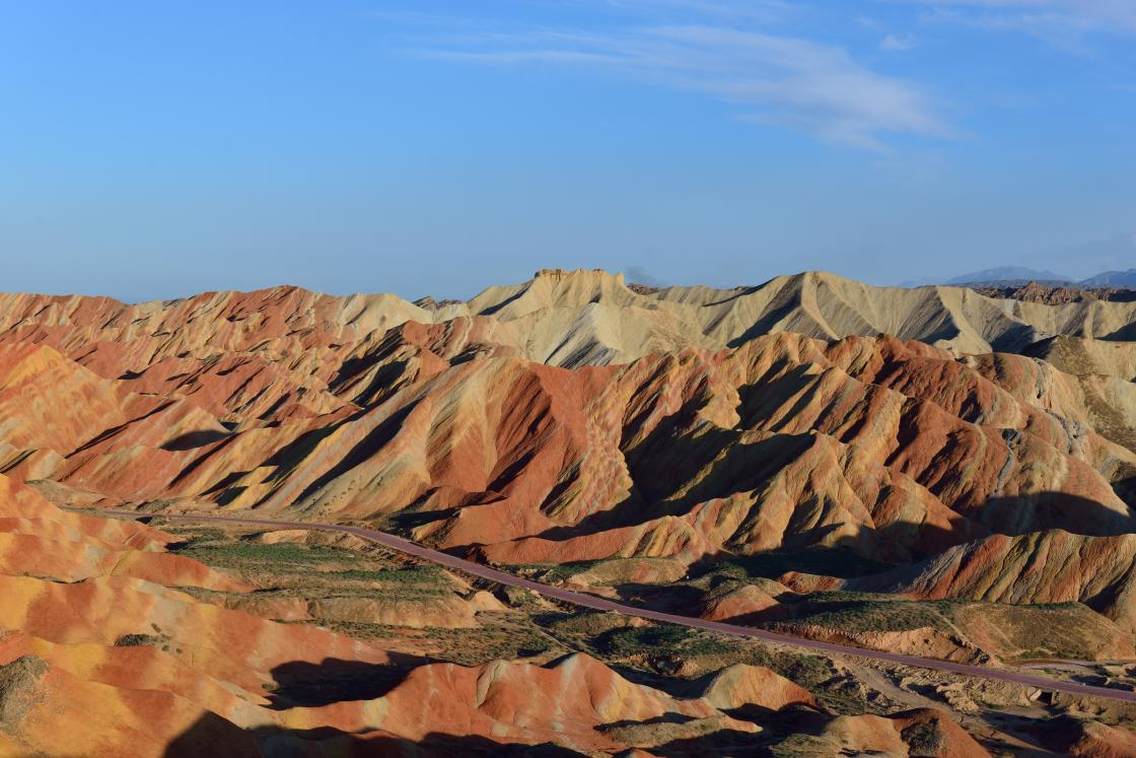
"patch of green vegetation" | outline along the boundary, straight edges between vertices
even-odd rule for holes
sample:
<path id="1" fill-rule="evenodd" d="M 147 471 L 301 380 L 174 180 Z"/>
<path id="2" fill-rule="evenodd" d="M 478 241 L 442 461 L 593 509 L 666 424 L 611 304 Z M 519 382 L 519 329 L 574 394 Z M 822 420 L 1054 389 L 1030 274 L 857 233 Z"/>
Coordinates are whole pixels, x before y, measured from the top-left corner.
<path id="1" fill-rule="evenodd" d="M 441 568 L 431 565 L 423 565 L 400 568 L 370 570 L 358 569 L 350 569 L 331 572 L 327 572 L 327 578 L 348 581 L 371 582 L 403 584 L 434 584 L 444 581 L 445 575 Z"/>
<path id="2" fill-rule="evenodd" d="M 1015 606 L 1002 604 L 980 603 L 961 604 L 954 608 L 952 618 L 964 633 L 975 627 L 997 629 L 1000 648 L 995 652 L 1005 659 L 1024 660 L 1043 660 L 1060 659 L 1089 660 L 1106 655 L 1116 634 L 1116 628 L 1112 622 L 1078 602 L 1063 603 Z"/>
<path id="3" fill-rule="evenodd" d="M 511 625 L 490 625 L 472 629 L 430 628 L 423 630 L 425 637 L 438 643 L 441 650 L 433 656 L 439 659 L 468 666 L 478 665 L 494 660 L 511 660 L 542 655 L 559 648 L 536 627 L 526 624 Z"/>
<path id="4" fill-rule="evenodd" d="M 288 542 L 268 543 L 222 535 L 222 541 L 215 541 L 211 535 L 202 540 L 192 540 L 178 547 L 178 552 L 218 569 L 241 576 L 257 587 L 256 594 L 260 600 L 269 602 L 299 598 L 327 603 L 333 608 L 336 602 L 352 598 L 374 598 L 392 602 L 433 603 L 455 590 L 445 570 L 438 566 L 413 564 L 403 560 L 330 546 Z M 228 598 L 225 593 L 210 594 L 191 587 L 190 592 L 205 600 L 240 607 L 240 599 Z M 326 624 L 328 620 L 316 617 L 316 623 Z"/>
<path id="5" fill-rule="evenodd" d="M 949 621 L 934 603 L 900 601 L 852 600 L 846 601 L 800 603 L 805 608 L 798 608 L 791 624 L 804 624 L 823 627 L 850 633 L 886 631 L 902 631 L 922 628 L 949 629 Z"/>
<path id="6" fill-rule="evenodd" d="M 580 611 L 573 613 L 542 613 L 534 616 L 534 621 L 558 638 L 569 638 L 585 641 L 613 629 L 626 627 L 633 624 L 633 620 L 623 615 L 591 611 Z"/>
<path id="7" fill-rule="evenodd" d="M 770 755 L 776 758 L 800 758 L 804 756 L 816 756 L 833 754 L 837 747 L 832 741 L 818 736 L 803 734 L 793 734 L 770 747 Z"/>
<path id="8" fill-rule="evenodd" d="M 838 590 L 813 593 L 802 597 L 803 601 L 821 603 L 871 602 L 905 602 L 904 598 L 884 594 Z"/>
<path id="9" fill-rule="evenodd" d="M 505 586 L 502 590 L 506 604 L 511 608 L 525 610 L 532 612 L 538 611 L 544 607 L 544 602 L 540 595 L 532 590 L 525 588 L 509 586 Z"/>
<path id="10" fill-rule="evenodd" d="M 160 646 L 166 643 L 169 639 L 163 635 L 156 635 L 140 633 L 132 633 L 120 636 L 114 643 L 115 647 Z"/>
<path id="11" fill-rule="evenodd" d="M 705 567 L 701 574 L 714 573 L 740 579 L 755 577 L 776 578 L 791 571 L 844 578 L 849 578 L 879 573 L 892 567 L 887 564 L 865 558 L 846 548 L 831 548 L 794 551 L 769 551 L 747 556 L 735 555 L 716 560 Z"/>
<path id="12" fill-rule="evenodd" d="M 945 745 L 945 738 L 935 722 L 915 723 L 901 731 L 901 737 L 908 746 L 912 755 L 940 755 Z"/>
<path id="13" fill-rule="evenodd" d="M 618 628 L 605 632 L 594 641 L 595 647 L 602 653 L 620 658 L 627 658 L 648 654 L 694 657 L 728 655 L 737 647 L 724 640 L 707 635 L 686 627 L 667 624 L 656 625 Z"/>
<path id="14" fill-rule="evenodd" d="M 511 567 L 513 572 L 522 576 L 531 577 L 540 581 L 551 583 L 561 582 L 586 571 L 602 562 L 598 560 L 568 562 L 561 564 L 519 564 Z"/>
<path id="15" fill-rule="evenodd" d="M 277 582 L 278 586 L 271 589 L 260 590 L 258 594 L 262 596 L 278 596 L 288 598 L 300 597 L 309 600 L 321 600 L 330 601 L 347 598 L 378 598 L 386 600 L 413 601 L 435 601 L 449 594 L 450 590 L 440 585 L 426 585 L 399 583 L 377 585 L 371 582 L 353 585 L 324 580 L 323 575 L 318 573 L 313 577 L 294 574 Z"/>
<path id="16" fill-rule="evenodd" d="M 177 552 L 212 566 L 225 567 L 238 567 L 244 565 L 308 565 L 331 562 L 355 562 L 359 560 L 358 556 L 347 550 L 324 546 L 315 546 L 285 542 L 277 543 L 265 543 L 248 540 L 243 540 L 216 544 L 199 544 L 192 542 L 185 546 L 177 546 Z"/>
<path id="17" fill-rule="evenodd" d="M 176 648 L 169 635 L 163 633 L 160 627 L 156 624 L 151 623 L 151 628 L 155 634 L 145 633 L 131 633 L 120 636 L 115 643 L 115 647 L 128 647 L 151 646 L 156 647 L 165 652 L 175 652 L 179 654 L 182 652 L 180 648 Z"/>
<path id="18" fill-rule="evenodd" d="M 174 549 L 182 549 L 194 546 L 208 545 L 214 543 L 224 543 L 231 539 L 223 530 L 213 527 L 195 527 L 193 528 L 178 528 L 175 533 L 181 537 L 182 541 L 170 547 Z M 168 525 L 162 525 L 168 529 Z"/>
<path id="19" fill-rule="evenodd" d="M 779 652 L 769 655 L 764 664 L 776 671 L 787 678 L 808 689 L 817 688 L 832 679 L 835 673 L 835 669 L 829 660 L 819 656 L 803 653 L 799 654 L 783 652 Z"/>
<path id="20" fill-rule="evenodd" d="M 1081 603 L 1074 601 L 1069 602 L 1036 604 L 1021 606 L 1019 608 L 1048 611 L 1065 611 L 1082 612 L 1086 607 Z"/>
<path id="21" fill-rule="evenodd" d="M 339 633 L 359 639 L 368 640 L 385 639 L 399 637 L 403 630 L 399 627 L 389 625 L 365 622 L 352 622 L 321 620 L 320 625 Z"/>

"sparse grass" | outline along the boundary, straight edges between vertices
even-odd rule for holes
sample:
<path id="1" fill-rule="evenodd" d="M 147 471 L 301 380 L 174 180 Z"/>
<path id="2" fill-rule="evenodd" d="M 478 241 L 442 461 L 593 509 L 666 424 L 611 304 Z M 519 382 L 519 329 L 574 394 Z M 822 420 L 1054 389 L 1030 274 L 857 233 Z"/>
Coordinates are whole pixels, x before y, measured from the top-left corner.
<path id="1" fill-rule="evenodd" d="M 802 734 L 791 734 L 781 741 L 771 746 L 769 754 L 775 758 L 801 758 L 805 756 L 816 756 L 832 754 L 836 747 L 832 741 L 817 736 Z"/>
<path id="2" fill-rule="evenodd" d="M 164 652 L 181 654 L 182 650 L 176 645 L 168 634 L 162 633 L 160 628 L 155 624 L 150 624 L 155 634 L 145 633 L 131 633 L 120 636 L 115 642 L 115 647 L 133 647 L 150 646 L 158 648 Z"/>
<path id="3" fill-rule="evenodd" d="M 114 644 L 117 647 L 160 646 L 168 642 L 168 638 L 163 635 L 156 635 L 140 633 L 124 634 L 116 640 Z"/>
<path id="4" fill-rule="evenodd" d="M 556 649 L 555 643 L 542 633 L 539 628 L 527 622 L 512 624 L 490 624 L 474 629 L 457 629 L 429 628 L 423 631 L 426 638 L 438 644 L 440 650 L 434 654 L 436 658 L 467 666 L 478 665 L 494 660 L 511 660 L 542 655 Z"/>
<path id="5" fill-rule="evenodd" d="M 798 615 L 786 623 L 791 626 L 801 624 L 824 627 L 847 633 L 903 631 L 924 628 L 948 630 L 950 626 L 948 619 L 934 602 L 924 602 L 861 600 L 801 603 L 807 607 L 799 609 Z"/>
<path id="6" fill-rule="evenodd" d="M 252 564 L 271 565 L 308 565 L 324 563 L 347 563 L 360 561 L 360 557 L 352 552 L 337 548 L 284 542 L 271 544 L 247 540 L 242 540 L 213 544 L 199 544 L 195 542 L 177 548 L 177 552 L 212 566 L 223 567 L 239 567 Z"/>
<path id="7" fill-rule="evenodd" d="M 718 559 L 697 574 L 718 574 L 738 579 L 754 577 L 777 578 L 790 571 L 845 578 L 875 574 L 891 568 L 888 564 L 867 559 L 846 548 L 832 548 L 795 551 L 770 551 L 747 556 L 735 555 Z"/>
<path id="8" fill-rule="evenodd" d="M 935 722 L 925 722 L 911 725 L 902 731 L 902 739 L 908 746 L 913 755 L 939 755 L 945 746 L 945 738 Z"/>
<path id="9" fill-rule="evenodd" d="M 634 625 L 633 619 L 617 614 L 611 614 L 592 611 L 581 611 L 576 613 L 545 613 L 536 615 L 533 620 L 559 639 L 569 639 L 582 643 L 613 629 Z"/>
<path id="10" fill-rule="evenodd" d="M 333 631 L 353 637 L 357 639 L 370 640 L 387 639 L 400 636 L 402 630 L 398 627 L 388 625 L 366 622 L 329 621 L 325 620 L 318 623 L 323 626 Z"/>
<path id="11" fill-rule="evenodd" d="M 521 576 L 529 577 L 542 582 L 555 583 L 565 581 L 573 576 L 584 572 L 602 562 L 597 560 L 579 561 L 560 564 L 521 564 L 511 567 L 512 572 Z"/>
<path id="12" fill-rule="evenodd" d="M 351 569 L 329 572 L 325 572 L 325 578 L 353 582 L 366 582 L 404 584 L 437 584 L 445 580 L 445 575 L 443 570 L 435 566 L 428 565 L 399 568 L 385 568 L 376 570 L 356 569 Z"/>
<path id="13" fill-rule="evenodd" d="M 173 547 L 180 549 L 198 545 L 207 545 L 213 543 L 224 543 L 233 539 L 224 530 L 212 527 L 199 527 L 189 528 L 181 527 L 176 529 L 168 529 L 182 537 L 182 542 Z"/>
<path id="14" fill-rule="evenodd" d="M 1104 640 L 1112 641 L 1117 631 L 1113 624 L 1084 605 L 1071 603 L 1018 606 L 977 603 L 959 606 L 954 612 L 954 620 L 965 631 L 975 628 L 988 631 L 988 636 L 996 640 L 1000 649 L 993 651 L 1008 660 L 1046 660 L 1051 659 L 1092 660 L 1098 657 L 1107 646 Z"/>
<path id="15" fill-rule="evenodd" d="M 177 552 L 218 569 L 240 576 L 258 588 L 257 593 L 261 599 L 288 598 L 332 601 L 345 598 L 380 598 L 384 600 L 417 603 L 437 601 L 455 590 L 444 569 L 430 564 L 419 565 L 381 552 L 362 552 L 331 546 L 289 542 L 265 543 L 211 530 L 207 532 L 194 532 L 176 548 Z M 214 602 L 230 603 L 222 596 L 211 596 L 203 591 L 191 590 L 195 595 Z M 375 636 L 364 622 L 352 634 Z M 314 623 L 329 624 L 329 620 L 315 618 Z"/>
<path id="16" fill-rule="evenodd" d="M 710 636 L 689 628 L 667 624 L 618 628 L 604 633 L 594 640 L 594 646 L 602 653 L 619 658 L 630 658 L 643 655 L 662 655 L 685 657 L 717 656 L 731 654 L 737 647 L 722 639 Z"/>

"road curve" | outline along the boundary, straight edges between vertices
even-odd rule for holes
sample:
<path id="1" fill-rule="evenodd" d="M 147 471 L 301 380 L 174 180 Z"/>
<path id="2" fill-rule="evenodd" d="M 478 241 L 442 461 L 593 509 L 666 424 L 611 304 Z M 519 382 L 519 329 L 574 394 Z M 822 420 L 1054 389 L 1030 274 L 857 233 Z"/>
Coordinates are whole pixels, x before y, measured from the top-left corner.
<path id="1" fill-rule="evenodd" d="M 939 671 L 988 680 L 1008 682 L 1050 692 L 1056 692 L 1136 703 L 1136 692 L 1068 682 L 1001 669 L 989 668 L 807 639 L 765 630 L 661 612 L 627 605 L 593 595 L 551 586 L 523 578 L 417 544 L 400 537 L 365 527 L 270 520 L 231 516 L 183 514 L 140 513 L 131 511 L 104 510 L 103 514 L 135 519 L 148 518 L 210 522 L 223 522 L 281 529 L 298 529 L 352 534 L 413 557 L 504 585 L 531 590 L 546 598 L 582 607 L 735 636 L 765 641 L 816 652 L 853 656 L 888 663 Z"/>

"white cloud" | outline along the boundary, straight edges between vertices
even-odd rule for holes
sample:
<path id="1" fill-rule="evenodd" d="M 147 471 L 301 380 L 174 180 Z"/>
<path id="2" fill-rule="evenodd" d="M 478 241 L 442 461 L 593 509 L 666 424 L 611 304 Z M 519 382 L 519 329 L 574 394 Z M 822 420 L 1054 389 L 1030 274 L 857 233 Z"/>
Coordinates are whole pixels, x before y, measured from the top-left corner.
<path id="1" fill-rule="evenodd" d="M 797 37 L 748 30 L 741 25 L 726 25 L 716 16 L 703 24 L 642 26 L 617 29 L 528 29 L 505 33 L 473 33 L 419 50 L 432 57 L 490 64 L 543 63 L 561 65 L 592 66 L 642 78 L 666 86 L 704 93 L 740 106 L 744 119 L 802 130 L 823 139 L 874 149 L 883 148 L 888 135 L 904 134 L 938 138 L 947 137 L 951 132 L 938 116 L 931 99 L 910 82 L 875 72 L 858 62 L 842 48 Z M 691 9 L 708 4 L 684 0 L 673 0 L 671 4 Z M 711 3 L 719 15 L 725 4 Z"/>

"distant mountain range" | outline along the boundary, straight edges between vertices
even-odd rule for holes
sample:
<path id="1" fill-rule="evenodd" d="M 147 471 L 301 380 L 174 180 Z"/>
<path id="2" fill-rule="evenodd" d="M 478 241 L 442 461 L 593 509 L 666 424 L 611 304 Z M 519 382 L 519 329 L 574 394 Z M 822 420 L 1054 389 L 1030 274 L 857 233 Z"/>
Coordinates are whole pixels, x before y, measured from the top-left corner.
<path id="1" fill-rule="evenodd" d="M 933 282 L 955 286 L 1014 286 L 1034 282 L 1056 286 L 1062 286 L 1086 288 L 1136 288 L 1136 268 L 1120 271 L 1109 271 L 1085 279 L 1079 280 L 1048 270 L 1017 266 L 1002 266 L 969 273 L 952 278 L 944 282 Z M 915 283 L 905 283 L 906 287 Z"/>
<path id="2" fill-rule="evenodd" d="M 1106 272 L 1082 281 L 1080 285 L 1084 287 L 1134 288 L 1136 288 L 1136 268 L 1123 271 L 1112 271 Z"/>
<path id="3" fill-rule="evenodd" d="M 954 285 L 983 284 L 1009 282 L 1026 282 L 1030 281 L 1067 284 L 1072 283 L 1070 278 L 1048 270 L 1041 270 L 1018 266 L 1002 266 L 969 273 L 948 280 L 943 284 Z"/>

